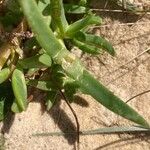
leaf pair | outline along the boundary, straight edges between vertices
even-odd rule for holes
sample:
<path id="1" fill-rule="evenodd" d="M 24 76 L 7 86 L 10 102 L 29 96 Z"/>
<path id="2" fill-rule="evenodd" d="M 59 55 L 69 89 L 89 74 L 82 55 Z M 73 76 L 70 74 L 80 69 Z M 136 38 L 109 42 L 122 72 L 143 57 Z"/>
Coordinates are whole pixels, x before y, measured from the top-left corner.
<path id="1" fill-rule="evenodd" d="M 65 37 L 72 38 L 77 34 L 75 33 L 77 33 L 82 30 L 86 28 L 90 25 L 97 24 L 101 24 L 102 21 L 101 18 L 92 14 L 91 14 L 89 15 L 88 15 L 84 18 L 80 20 L 73 23 L 74 24 L 69 25 L 65 33 Z"/>
<path id="2" fill-rule="evenodd" d="M 75 36 L 74 40 L 73 38 L 73 43 L 78 47 L 85 52 L 92 54 L 99 54 L 101 51 L 101 49 L 105 50 L 107 52 L 111 55 L 113 56 L 115 55 L 115 51 L 113 47 L 108 41 L 103 38 L 102 37 L 90 34 L 87 34 L 82 32 L 78 32 Z"/>
<path id="3" fill-rule="evenodd" d="M 67 38 L 73 39 L 72 41 L 75 46 L 76 46 L 84 52 L 86 52 L 92 54 L 98 54 L 102 51 L 100 50 L 103 49 L 107 51 L 110 55 L 114 56 L 115 52 L 113 47 L 108 41 L 103 38 L 99 36 L 94 35 L 83 32 L 83 28 L 84 29 L 88 26 L 94 24 L 100 24 L 101 22 L 101 18 L 93 15 L 88 15 L 88 16 L 70 25 L 67 30 L 65 34 Z"/>
<path id="4" fill-rule="evenodd" d="M 101 50 L 101 48 L 105 50 L 111 54 L 112 55 L 114 55 L 114 50 L 111 44 L 106 40 L 98 36 L 91 35 L 89 34 L 84 34 L 82 31 L 82 38 L 84 35 L 84 39 L 81 40 L 83 41 L 78 40 L 81 35 L 81 31 L 84 29 L 85 29 L 90 25 L 97 24 L 101 24 L 102 21 L 101 18 L 92 14 L 88 15 L 84 18 L 80 20 L 75 22 L 68 26 L 68 24 L 64 16 L 64 10 L 63 6 L 62 1 L 57 1 L 52 0 L 50 5 L 52 18 L 53 18 L 53 21 L 60 30 L 61 32 L 62 30 L 62 35 L 60 35 L 65 37 L 63 38 L 70 38 L 70 39 L 74 38 L 73 43 L 74 44 L 82 50 L 91 54 L 99 54 Z M 87 2 L 85 1 L 80 1 L 80 4 L 85 3 Z"/>

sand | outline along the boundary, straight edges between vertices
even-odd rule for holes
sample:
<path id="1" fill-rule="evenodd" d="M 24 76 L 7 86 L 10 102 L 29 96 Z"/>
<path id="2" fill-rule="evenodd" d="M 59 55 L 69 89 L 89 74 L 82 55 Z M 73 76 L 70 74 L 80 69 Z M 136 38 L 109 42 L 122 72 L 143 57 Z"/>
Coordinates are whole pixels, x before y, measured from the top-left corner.
<path id="1" fill-rule="evenodd" d="M 140 16 L 121 13 L 107 13 L 100 12 L 98 13 L 103 19 L 103 26 L 92 29 L 94 33 L 105 37 L 112 42 L 116 51 L 116 57 L 112 57 L 108 54 L 104 53 L 95 57 L 86 54 L 82 56 L 79 50 L 73 51 L 83 62 L 90 72 L 95 75 L 95 77 L 117 95 L 125 101 L 129 99 L 135 95 L 147 90 L 150 90 L 150 54 L 146 52 L 139 56 L 138 55 L 145 51 L 150 45 L 150 15 L 146 15 Z M 61 132 L 70 131 L 76 131 L 76 125 L 75 120 L 69 108 L 63 100 L 58 105 L 58 103 L 48 112 L 44 111 L 42 102 L 43 97 L 40 93 L 36 92 L 36 100 L 30 103 L 26 112 L 14 115 L 10 115 L 4 123 L 1 123 L 1 127 L 4 132 L 5 142 L 4 146 L 6 150 L 71 150 L 75 149 L 75 144 L 77 139 L 75 135 L 70 136 L 66 135 L 62 136 L 51 136 L 45 137 L 43 136 L 37 137 L 31 136 L 36 133 L 43 133 L 61 131 Z M 132 125 L 133 123 L 119 117 L 105 108 L 88 95 L 84 95 L 79 93 L 75 101 L 71 104 L 77 115 L 80 125 L 80 130 L 87 130 L 111 126 Z M 97 150 L 101 149 L 106 150 L 110 149 L 113 150 L 146 150 L 150 149 L 150 138 L 146 136 L 127 134 L 118 134 L 114 135 L 100 135 L 80 136 L 80 150 Z M 150 100 L 149 102 L 150 93 L 147 93 L 132 100 L 128 104 L 134 108 L 150 122 Z M 93 5 L 94 8 L 102 8 L 102 0 L 97 0 Z M 127 64 L 126 63 L 131 60 L 133 60 Z M 122 66 L 123 64 L 127 65 Z"/>

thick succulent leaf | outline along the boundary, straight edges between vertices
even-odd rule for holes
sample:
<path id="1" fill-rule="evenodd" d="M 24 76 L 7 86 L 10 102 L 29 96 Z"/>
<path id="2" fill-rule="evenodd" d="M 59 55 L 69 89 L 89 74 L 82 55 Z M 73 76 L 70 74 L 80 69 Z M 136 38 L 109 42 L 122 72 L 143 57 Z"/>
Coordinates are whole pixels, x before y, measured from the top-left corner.
<path id="1" fill-rule="evenodd" d="M 6 82 L 2 84 L 0 84 L 0 121 L 4 119 L 5 118 L 7 114 L 10 110 L 14 97 L 12 89 L 10 82 Z"/>
<path id="2" fill-rule="evenodd" d="M 25 69 L 36 68 L 41 68 L 50 67 L 52 63 L 51 57 L 50 56 L 46 54 L 41 54 L 43 55 L 38 55 L 28 58 L 24 58 L 26 59 L 19 60 L 18 64 L 23 68 Z"/>
<path id="3" fill-rule="evenodd" d="M 49 26 L 51 22 L 50 9 L 50 0 L 45 0 L 43 1 L 39 1 L 38 4 L 38 8 L 43 15 L 45 19 L 45 21 Z"/>
<path id="4" fill-rule="evenodd" d="M 11 111 L 15 113 L 19 113 L 23 111 L 22 110 L 17 103 L 15 99 L 11 107 Z"/>
<path id="5" fill-rule="evenodd" d="M 61 34 L 64 34 L 65 31 L 68 26 L 67 20 L 66 19 L 63 5 L 63 1 L 61 0 L 51 0 L 50 7 L 51 14 L 53 21 L 54 23 L 55 21 L 55 25 L 58 26 L 59 30 L 60 30 Z"/>
<path id="6" fill-rule="evenodd" d="M 37 2 L 38 10 L 39 8 L 40 12 L 43 12 L 48 5 L 50 4 L 50 0 L 42 0 L 41 2 L 41 0 Z"/>
<path id="7" fill-rule="evenodd" d="M 71 77 L 76 81 L 77 81 L 80 87 L 81 92 L 90 95 L 96 100 L 104 106 L 113 112 L 125 118 L 143 126 L 148 128 L 150 127 L 146 120 L 137 112 L 115 95 L 99 82 L 83 68 L 78 60 L 76 60 L 72 65 L 68 67 L 66 71 L 69 74 L 67 75 Z"/>
<path id="8" fill-rule="evenodd" d="M 75 37 L 76 39 L 82 42 L 86 45 L 88 44 L 89 45 L 94 46 L 98 48 L 103 49 L 109 53 L 109 54 L 113 56 L 115 55 L 115 51 L 113 47 L 110 42 L 109 42 L 105 39 L 99 36 L 94 35 L 90 34 L 82 33 L 84 32 L 80 32 L 76 34 Z"/>
<path id="9" fill-rule="evenodd" d="M 103 21 L 102 20 L 99 16 L 96 16 L 92 14 L 93 15 L 89 15 L 82 19 L 73 23 L 74 24 L 69 25 L 69 26 L 66 31 L 65 35 L 67 36 L 65 37 L 70 37 L 68 38 L 74 37 L 76 33 L 90 25 L 95 24 L 99 24 Z"/>
<path id="10" fill-rule="evenodd" d="M 75 39 L 72 41 L 74 45 L 78 47 L 78 48 L 84 52 L 95 55 L 100 54 L 101 50 L 95 46 L 92 46 L 79 41 Z"/>
<path id="11" fill-rule="evenodd" d="M 48 81 L 34 80 L 29 80 L 28 82 L 27 80 L 27 85 L 29 85 L 44 91 L 52 91 L 57 89 L 58 88 L 54 85 L 55 84 L 51 82 L 53 81 Z"/>
<path id="12" fill-rule="evenodd" d="M 51 68 L 51 71 L 50 80 L 29 80 L 25 83 L 27 83 L 27 85 L 32 86 L 41 90 L 48 91 L 54 91 L 59 88 L 63 88 L 62 87 L 65 80 L 66 82 L 65 77 L 64 71 L 60 65 L 53 64 Z"/>
<path id="13" fill-rule="evenodd" d="M 15 101 L 17 104 L 19 110 L 22 111 L 26 110 L 27 106 L 27 89 L 25 79 L 23 72 L 18 69 L 15 69 L 12 75 L 12 86 L 14 94 L 16 99 Z"/>
<path id="14" fill-rule="evenodd" d="M 64 93 L 68 101 L 71 102 L 74 100 L 74 96 L 76 93 L 79 87 L 79 85 L 75 82 L 77 81 L 72 81 L 70 82 L 66 82 L 64 86 Z"/>
<path id="15" fill-rule="evenodd" d="M 52 62 L 51 57 L 49 55 L 45 54 L 41 55 L 39 58 L 39 62 L 40 62 L 49 67 L 51 66 Z"/>
<path id="16" fill-rule="evenodd" d="M 121 100 L 111 92 L 105 87 L 96 80 L 86 71 L 84 71 L 82 76 L 80 77 L 78 81 L 81 88 L 81 91 L 85 93 L 90 95 L 107 108 L 117 114 L 132 121 L 145 127 L 150 127 L 148 123 L 134 110 Z"/>
<path id="17" fill-rule="evenodd" d="M 51 91 L 47 93 L 46 102 L 46 106 L 48 112 L 53 106 L 57 98 L 58 92 L 56 91 Z"/>
<path id="18" fill-rule="evenodd" d="M 0 84 L 4 82 L 4 81 L 8 79 L 9 76 L 11 71 L 10 70 L 9 68 L 4 68 L 6 69 L 2 69 L 0 72 Z"/>
<path id="19" fill-rule="evenodd" d="M 66 13 L 73 14 L 83 14 L 88 13 L 86 12 L 90 10 L 86 8 L 86 7 L 78 5 L 68 4 L 64 4 L 64 8 Z"/>
<path id="20" fill-rule="evenodd" d="M 92 97 L 107 108 L 113 112 L 125 118 L 143 126 L 148 128 L 150 127 L 146 120 L 137 112 L 124 102 L 119 98 L 116 96 L 99 82 L 91 75 L 87 72 L 78 60 L 76 59 L 66 70 L 67 74 L 71 77 L 76 81 L 77 81 L 80 87 L 81 92 L 91 95 Z"/>
<path id="21" fill-rule="evenodd" d="M 69 77 L 65 77 L 63 81 L 63 83 L 64 93 L 68 101 L 71 102 L 74 100 L 74 96 L 77 92 L 79 87 L 78 83 L 76 81 Z"/>

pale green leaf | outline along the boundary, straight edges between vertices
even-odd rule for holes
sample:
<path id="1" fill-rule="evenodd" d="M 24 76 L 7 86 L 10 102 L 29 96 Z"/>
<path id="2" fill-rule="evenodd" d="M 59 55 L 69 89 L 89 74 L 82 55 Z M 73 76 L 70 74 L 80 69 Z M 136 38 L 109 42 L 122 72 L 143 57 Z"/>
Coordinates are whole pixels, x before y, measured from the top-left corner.
<path id="1" fill-rule="evenodd" d="M 27 83 L 27 85 L 29 85 L 44 91 L 51 91 L 57 89 L 55 85 L 53 85 L 55 84 L 51 82 L 53 81 L 49 81 L 35 80 L 29 80 Z"/>
<path id="2" fill-rule="evenodd" d="M 96 16 L 92 14 L 93 15 L 88 15 L 84 18 L 73 23 L 74 24 L 69 25 L 69 26 L 66 31 L 65 36 L 68 38 L 74 37 L 76 33 L 80 31 L 90 25 L 95 24 L 99 24 L 103 21 L 102 20 L 99 16 Z"/>
<path id="3" fill-rule="evenodd" d="M 41 54 L 43 55 L 38 55 L 31 57 L 20 60 L 18 61 L 20 62 L 18 62 L 21 67 L 25 69 L 38 68 L 43 68 L 50 67 L 52 63 L 51 57 L 50 56 L 46 54 Z"/>
<path id="4" fill-rule="evenodd" d="M 76 33 L 76 34 L 74 38 L 78 40 L 88 46 L 89 44 L 89 46 L 93 46 L 99 49 L 102 49 L 106 51 L 111 55 L 113 56 L 115 55 L 115 51 L 111 43 L 109 42 L 105 39 L 100 36 L 90 34 L 82 33 L 84 32 L 80 32 Z"/>
<path id="5" fill-rule="evenodd" d="M 10 70 L 9 68 L 4 68 L 6 69 L 2 69 L 0 72 L 0 84 L 4 82 L 4 81 L 8 79 L 9 76 L 11 71 Z"/>
<path id="6" fill-rule="evenodd" d="M 64 6 L 64 10 L 65 8 L 66 13 L 73 14 L 83 14 L 87 12 L 88 10 L 86 7 L 77 5 L 69 4 L 65 4 Z"/>
<path id="7" fill-rule="evenodd" d="M 20 110 L 22 111 L 26 110 L 27 106 L 27 89 L 25 79 L 23 72 L 18 69 L 15 69 L 12 75 L 12 85 L 13 91 L 16 99 L 15 103 L 16 102 Z"/>

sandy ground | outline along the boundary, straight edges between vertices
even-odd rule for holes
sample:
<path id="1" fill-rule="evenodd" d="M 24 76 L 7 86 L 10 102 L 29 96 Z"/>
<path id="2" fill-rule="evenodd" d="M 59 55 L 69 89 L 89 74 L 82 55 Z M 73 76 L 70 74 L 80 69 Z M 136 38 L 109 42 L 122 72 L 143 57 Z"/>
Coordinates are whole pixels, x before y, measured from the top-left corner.
<path id="1" fill-rule="evenodd" d="M 150 15 L 139 16 L 120 13 L 102 13 L 98 13 L 104 19 L 104 25 L 93 29 L 93 32 L 98 35 L 104 36 L 112 42 L 116 50 L 117 56 L 114 58 L 105 53 L 96 57 L 85 55 L 81 56 L 81 53 L 77 50 L 74 51 L 78 57 L 80 57 L 91 73 L 105 85 L 125 101 L 137 94 L 150 89 L 150 54 L 146 52 L 139 56 L 138 55 L 145 51 L 150 45 Z M 38 94 L 37 100 L 29 104 L 27 111 L 20 114 L 10 116 L 5 122 L 1 124 L 1 127 L 5 133 L 4 135 L 5 139 L 5 149 L 9 150 L 75 150 L 76 136 L 72 135 L 72 136 L 65 135 L 63 136 L 33 137 L 32 134 L 39 133 L 43 133 L 61 131 L 63 132 L 76 130 L 76 126 L 74 118 L 70 110 L 67 106 L 64 101 L 63 101 L 52 108 L 50 112 L 43 112 L 43 104 L 40 103 L 44 98 Z M 75 102 L 71 104 L 75 111 L 78 117 L 80 125 L 80 130 L 96 129 L 102 127 L 118 125 L 130 125 L 132 123 L 112 113 L 106 109 L 89 96 L 85 95 L 79 94 Z M 110 149 L 119 150 L 146 150 L 150 149 L 150 138 L 146 136 L 124 134 L 122 135 L 100 135 L 80 136 L 80 150 L 97 150 L 102 149 L 106 150 Z M 147 93 L 132 100 L 128 103 L 134 108 L 150 122 L 150 103 L 149 101 L 150 93 Z M 97 0 L 95 8 L 103 7 L 101 1 Z M 135 57 L 137 58 L 127 64 L 126 63 Z M 133 23 L 133 25 L 129 25 L 125 23 Z M 126 64 L 125 66 L 119 67 L 124 64 Z"/>

